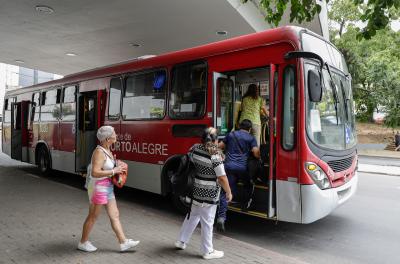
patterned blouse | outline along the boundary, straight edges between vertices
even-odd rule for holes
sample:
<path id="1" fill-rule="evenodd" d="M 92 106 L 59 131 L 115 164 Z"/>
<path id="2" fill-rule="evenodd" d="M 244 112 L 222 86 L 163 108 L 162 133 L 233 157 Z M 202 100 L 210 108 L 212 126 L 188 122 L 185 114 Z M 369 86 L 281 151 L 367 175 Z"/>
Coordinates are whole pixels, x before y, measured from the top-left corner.
<path id="1" fill-rule="evenodd" d="M 191 156 L 192 161 L 194 164 L 196 169 L 196 173 L 193 188 L 193 204 L 203 206 L 217 204 L 219 200 L 221 186 L 217 182 L 217 177 L 226 175 L 225 172 L 222 158 L 219 154 L 214 155 L 210 155 L 205 148 L 203 144 L 198 144 L 192 147 Z"/>

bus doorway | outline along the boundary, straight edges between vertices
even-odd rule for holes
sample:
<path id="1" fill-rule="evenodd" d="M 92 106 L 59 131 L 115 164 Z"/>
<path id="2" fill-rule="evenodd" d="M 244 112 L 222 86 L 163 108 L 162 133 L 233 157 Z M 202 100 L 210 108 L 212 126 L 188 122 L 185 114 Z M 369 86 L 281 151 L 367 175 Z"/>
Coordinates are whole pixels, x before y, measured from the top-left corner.
<path id="1" fill-rule="evenodd" d="M 215 72 L 213 76 L 214 86 L 214 126 L 219 130 L 219 139 L 223 140 L 226 135 L 230 132 L 239 129 L 239 124 L 241 112 L 241 106 L 242 100 L 245 95 L 250 84 L 257 84 L 258 92 L 268 110 L 272 106 L 274 102 L 270 102 L 271 92 L 273 97 L 271 78 L 271 67 L 260 67 L 262 68 L 247 69 L 221 73 Z M 244 194 L 243 185 L 240 181 L 237 186 L 237 192 L 234 198 L 235 203 L 230 204 L 229 209 L 233 211 L 238 211 L 264 218 L 273 218 L 275 215 L 275 203 L 274 194 L 275 184 L 271 173 L 272 169 L 272 160 L 271 136 L 270 132 L 271 128 L 270 121 L 274 117 L 262 116 L 260 118 L 261 135 L 259 140 L 260 144 L 261 163 L 256 177 L 252 180 L 255 186 L 252 196 L 252 205 L 247 211 L 242 210 L 241 201 Z M 274 114 L 274 110 L 269 112 Z"/>
<path id="2" fill-rule="evenodd" d="M 28 119 L 30 107 L 30 103 L 27 101 L 23 101 L 21 102 L 11 103 L 11 158 L 22 161 L 27 162 L 28 160 L 28 146 L 27 148 L 28 140 Z"/>
<path id="3" fill-rule="evenodd" d="M 75 164 L 75 168 L 76 172 L 86 172 L 87 165 L 90 163 L 91 155 L 96 146 L 97 142 L 96 131 L 97 133 L 98 126 L 97 95 L 97 91 L 78 93 L 77 121 L 76 119 L 76 141 Z"/>

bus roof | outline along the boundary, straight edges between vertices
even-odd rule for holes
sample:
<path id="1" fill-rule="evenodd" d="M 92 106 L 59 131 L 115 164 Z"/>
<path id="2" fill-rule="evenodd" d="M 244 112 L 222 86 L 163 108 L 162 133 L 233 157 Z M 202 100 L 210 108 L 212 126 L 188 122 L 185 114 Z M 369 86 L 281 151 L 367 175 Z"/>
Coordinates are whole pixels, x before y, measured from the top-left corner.
<path id="1" fill-rule="evenodd" d="M 133 71 L 137 71 L 175 64 L 202 59 L 229 52 L 247 49 L 285 40 L 292 43 L 295 49 L 300 49 L 299 38 L 299 34 L 304 28 L 293 26 L 285 26 L 279 28 L 271 29 L 261 32 L 249 34 L 208 44 L 179 51 L 176 51 L 145 59 L 136 59 L 85 71 L 65 76 L 64 78 L 43 83 L 21 89 L 17 89 L 7 92 L 7 96 L 17 95 L 23 93 L 30 92 L 51 87 L 77 83 L 81 81 L 89 80 L 109 76 L 120 74 Z"/>

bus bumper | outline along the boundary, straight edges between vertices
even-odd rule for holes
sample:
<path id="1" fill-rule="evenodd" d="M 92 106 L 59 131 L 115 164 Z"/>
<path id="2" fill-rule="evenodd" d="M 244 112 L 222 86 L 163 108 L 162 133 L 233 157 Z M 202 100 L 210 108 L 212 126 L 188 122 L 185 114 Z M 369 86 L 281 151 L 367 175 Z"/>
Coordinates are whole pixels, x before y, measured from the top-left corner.
<path id="1" fill-rule="evenodd" d="M 340 205 L 346 202 L 349 198 L 353 196 L 357 189 L 358 183 L 358 174 L 359 173 L 355 172 L 354 176 L 345 184 L 339 187 L 329 189 L 325 190 L 321 190 L 317 185 L 301 185 L 302 215 L 302 223 L 310 223 L 322 218 L 332 212 L 336 208 Z"/>

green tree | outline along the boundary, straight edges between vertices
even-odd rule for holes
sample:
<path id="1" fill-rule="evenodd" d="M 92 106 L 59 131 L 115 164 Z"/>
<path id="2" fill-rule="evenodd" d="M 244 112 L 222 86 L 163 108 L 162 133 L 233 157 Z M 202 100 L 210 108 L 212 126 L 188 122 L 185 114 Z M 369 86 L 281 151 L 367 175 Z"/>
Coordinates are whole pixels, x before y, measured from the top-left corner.
<path id="1" fill-rule="evenodd" d="M 355 5 L 352 0 L 336 0 L 330 2 L 328 16 L 330 21 L 334 21 L 339 26 L 339 30 L 334 27 L 330 26 L 330 31 L 333 32 L 338 33 L 339 37 L 341 37 L 343 33 L 347 26 L 352 25 L 356 25 L 354 24 L 360 20 L 362 14 L 362 10 L 365 9 L 365 5 Z"/>
<path id="2" fill-rule="evenodd" d="M 379 106 L 383 107 L 388 114 L 386 120 L 386 124 L 392 127 L 400 125 L 400 107 L 399 103 L 400 93 L 400 55 L 397 48 L 400 47 L 400 34 L 388 28 L 377 31 L 375 36 L 370 39 L 365 39 L 357 40 L 356 37 L 359 31 L 355 27 L 350 25 L 342 35 L 338 38 L 332 39 L 336 46 L 341 50 L 345 57 L 351 74 L 353 79 L 354 97 L 356 101 L 357 113 L 358 118 L 365 121 L 370 121 L 372 118 L 372 114 Z"/>
<path id="3" fill-rule="evenodd" d="M 377 30 L 383 29 L 388 26 L 389 22 L 398 18 L 400 6 L 400 0 L 369 0 L 365 4 L 365 0 L 352 0 L 355 5 L 361 5 L 366 7 L 359 11 L 361 12 L 360 20 L 366 23 L 366 27 L 362 30 L 358 32 L 357 37 L 369 39 L 376 34 Z M 321 6 L 314 0 L 260 0 L 260 6 L 264 9 L 266 21 L 271 24 L 277 26 L 281 20 L 283 15 L 290 3 L 290 22 L 296 21 L 301 24 L 304 21 L 311 21 L 317 13 L 321 12 Z M 241 0 L 245 3 L 250 0 Z"/>

